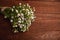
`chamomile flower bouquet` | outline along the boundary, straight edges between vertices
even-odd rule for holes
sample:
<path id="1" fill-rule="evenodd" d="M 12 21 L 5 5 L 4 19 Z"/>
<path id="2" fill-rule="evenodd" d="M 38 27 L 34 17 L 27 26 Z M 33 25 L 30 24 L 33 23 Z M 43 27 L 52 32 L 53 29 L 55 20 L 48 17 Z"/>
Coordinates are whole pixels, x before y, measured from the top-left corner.
<path id="1" fill-rule="evenodd" d="M 35 9 L 30 7 L 30 5 L 28 4 L 23 4 L 19 3 L 19 5 L 10 7 L 9 8 L 5 8 L 3 12 L 4 14 L 4 18 L 8 18 L 10 21 L 12 25 L 12 28 L 14 29 L 12 29 L 14 33 L 18 32 L 22 32 L 20 31 L 24 32 L 28 30 L 31 25 L 31 24 L 34 20 L 35 17 L 34 14 Z"/>

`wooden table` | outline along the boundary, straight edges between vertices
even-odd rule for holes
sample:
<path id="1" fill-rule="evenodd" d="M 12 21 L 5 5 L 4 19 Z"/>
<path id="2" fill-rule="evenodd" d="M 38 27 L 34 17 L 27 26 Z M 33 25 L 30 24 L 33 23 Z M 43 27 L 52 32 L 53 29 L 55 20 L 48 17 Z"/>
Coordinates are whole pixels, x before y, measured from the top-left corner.
<path id="1" fill-rule="evenodd" d="M 34 22 L 32 24 L 29 31 L 24 33 L 15 33 L 17 34 L 12 33 L 11 28 L 10 30 L 11 24 L 8 20 L 9 19 L 5 19 L 2 17 L 4 17 L 1 13 L 0 16 L 0 40 L 60 40 L 60 4 L 59 0 L 50 0 L 52 1 L 46 0 L 44 0 L 40 1 L 42 0 L 38 1 L 40 0 L 36 1 L 37 0 L 33 1 L 35 0 L 31 1 L 27 1 L 13 0 L 5 0 L 7 1 L 0 0 L 0 5 L 3 6 L 9 6 L 16 5 L 20 2 L 25 3 L 29 3 L 31 6 L 36 8 L 36 13 L 35 11 L 36 18 Z"/>

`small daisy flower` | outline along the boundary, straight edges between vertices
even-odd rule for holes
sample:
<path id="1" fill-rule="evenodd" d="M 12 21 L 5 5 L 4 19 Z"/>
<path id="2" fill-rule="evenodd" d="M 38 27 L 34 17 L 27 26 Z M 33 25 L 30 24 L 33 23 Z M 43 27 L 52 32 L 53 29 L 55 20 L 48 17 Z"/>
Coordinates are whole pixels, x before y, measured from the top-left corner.
<path id="1" fill-rule="evenodd" d="M 22 28 L 21 24 L 19 27 Z"/>
<path id="2" fill-rule="evenodd" d="M 12 18 L 10 21 L 11 22 L 13 22 Z"/>
<path id="3" fill-rule="evenodd" d="M 13 25 L 13 27 L 19 27 L 17 25 Z"/>
<path id="4" fill-rule="evenodd" d="M 29 11 L 29 9 L 26 9 L 26 11 Z"/>
<path id="5" fill-rule="evenodd" d="M 22 20 L 24 20 L 24 17 L 22 17 Z"/>
<path id="6" fill-rule="evenodd" d="M 24 8 L 21 10 L 26 10 Z"/>
<path id="7" fill-rule="evenodd" d="M 28 16 L 29 15 L 32 13 L 28 12 Z"/>
<path id="8" fill-rule="evenodd" d="M 18 10 L 14 10 L 16 11 L 17 14 L 18 12 Z"/>
<path id="9" fill-rule="evenodd" d="M 14 33 L 17 33 L 19 31 L 16 29 L 15 28 Z"/>
<path id="10" fill-rule="evenodd" d="M 12 7 L 15 8 L 15 6 Z"/>
<path id="11" fill-rule="evenodd" d="M 34 13 L 32 10 L 31 13 Z"/>
<path id="12" fill-rule="evenodd" d="M 21 16 L 19 15 L 21 14 L 17 14 L 17 17 Z"/>
<path id="13" fill-rule="evenodd" d="M 11 8 L 12 12 L 14 11 L 13 7 L 12 10 Z"/>
<path id="14" fill-rule="evenodd" d="M 29 6 L 28 2 L 27 5 L 28 6 Z"/>
<path id="15" fill-rule="evenodd" d="M 21 16 L 24 16 L 23 12 L 22 14 L 21 12 Z"/>
<path id="16" fill-rule="evenodd" d="M 20 6 L 22 3 L 19 3 Z"/>
<path id="17" fill-rule="evenodd" d="M 19 18 L 17 19 L 21 21 L 21 18 Z"/>
<path id="18" fill-rule="evenodd" d="M 4 16 L 4 18 L 7 18 L 7 16 Z"/>
<path id="19" fill-rule="evenodd" d="M 21 23 L 20 19 L 18 22 L 19 23 Z"/>
<path id="20" fill-rule="evenodd" d="M 31 17 L 31 19 L 34 19 L 36 17 Z"/>

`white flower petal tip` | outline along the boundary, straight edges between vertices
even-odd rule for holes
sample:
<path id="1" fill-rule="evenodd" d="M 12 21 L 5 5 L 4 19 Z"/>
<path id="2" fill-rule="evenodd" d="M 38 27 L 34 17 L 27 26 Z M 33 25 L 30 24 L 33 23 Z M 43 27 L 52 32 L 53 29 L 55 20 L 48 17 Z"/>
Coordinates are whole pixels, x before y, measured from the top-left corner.
<path id="1" fill-rule="evenodd" d="M 19 18 L 17 19 L 21 21 L 21 18 Z"/>
<path id="2" fill-rule="evenodd" d="M 22 26 L 19 27 L 22 28 Z"/>

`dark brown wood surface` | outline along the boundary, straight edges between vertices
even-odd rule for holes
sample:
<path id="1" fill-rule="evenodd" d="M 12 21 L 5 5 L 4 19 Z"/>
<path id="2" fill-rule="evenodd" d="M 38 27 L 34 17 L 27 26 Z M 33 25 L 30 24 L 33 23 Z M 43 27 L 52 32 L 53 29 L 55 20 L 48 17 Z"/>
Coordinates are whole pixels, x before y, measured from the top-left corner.
<path id="1" fill-rule="evenodd" d="M 32 24 L 29 31 L 24 33 L 15 33 L 17 34 L 12 33 L 11 28 L 10 30 L 11 24 L 8 20 L 9 19 L 5 19 L 4 20 L 3 15 L 0 14 L 0 40 L 60 40 L 60 4 L 59 0 L 41 0 L 35 1 L 37 0 L 33 1 L 27 1 L 13 0 L 0 0 L 0 6 L 7 6 L 18 5 L 19 2 L 25 3 L 29 3 L 33 8 L 34 6 L 36 10 L 35 14 L 36 18 L 34 22 Z"/>

